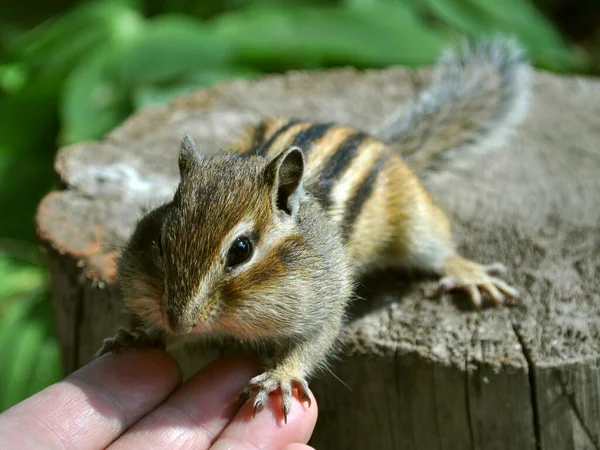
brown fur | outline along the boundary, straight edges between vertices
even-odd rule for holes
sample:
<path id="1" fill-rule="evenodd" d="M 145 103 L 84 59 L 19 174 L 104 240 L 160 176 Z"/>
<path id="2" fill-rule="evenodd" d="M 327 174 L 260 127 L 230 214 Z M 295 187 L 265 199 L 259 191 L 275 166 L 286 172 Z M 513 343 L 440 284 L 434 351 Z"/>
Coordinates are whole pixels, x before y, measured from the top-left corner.
<path id="1" fill-rule="evenodd" d="M 235 299 L 243 298 L 244 294 L 253 293 L 259 294 L 270 288 L 271 284 L 285 281 L 285 277 L 291 272 L 289 266 L 295 264 L 299 250 L 306 245 L 300 234 L 294 234 L 286 237 L 286 239 L 270 249 L 268 253 L 262 257 L 260 261 L 238 276 L 228 281 L 222 289 L 222 293 L 226 298 Z M 234 300 L 227 305 L 230 307 L 239 307 L 240 305 Z"/>
<path id="2" fill-rule="evenodd" d="M 172 202 L 155 209 L 140 221 L 119 261 L 118 272 L 126 303 L 143 324 L 143 339 L 156 340 L 158 335 L 168 344 L 195 336 L 231 336 L 254 343 L 273 342 L 280 353 L 270 370 L 250 381 L 246 394 L 255 395 L 255 408 L 261 408 L 272 389 L 281 390 L 284 414 L 289 409 L 292 384 L 304 393 L 307 379 L 327 358 L 339 333 L 344 313 L 356 278 L 377 267 L 415 268 L 443 275 L 442 287 L 467 290 L 477 308 L 481 303 L 481 293 L 487 293 L 498 305 L 517 295 L 516 290 L 491 274 L 494 269 L 457 256 L 452 243 L 450 224 L 442 210 L 434 204 L 417 177 L 398 154 L 391 151 L 383 141 L 348 127 L 271 117 L 244 132 L 229 148 L 233 151 L 206 158 L 197 152 L 190 138 L 183 139 L 180 155 L 181 182 Z M 469 122 L 470 108 L 455 110 L 456 118 L 436 137 L 428 138 L 434 147 L 422 149 L 421 154 L 438 154 L 444 141 L 457 138 L 455 124 L 461 121 Z M 240 237 L 250 238 L 254 251 L 251 258 L 238 266 L 228 267 L 228 253 L 234 240 Z M 104 350 L 113 348 L 125 339 L 123 333 L 105 343 Z M 476 114 L 498 107 L 495 99 L 475 109 Z M 457 105 L 473 106 L 461 96 Z M 415 136 L 426 136 L 428 130 L 417 129 Z M 418 127 L 427 127 L 428 115 Z M 484 91 L 478 100 L 486 99 Z"/>

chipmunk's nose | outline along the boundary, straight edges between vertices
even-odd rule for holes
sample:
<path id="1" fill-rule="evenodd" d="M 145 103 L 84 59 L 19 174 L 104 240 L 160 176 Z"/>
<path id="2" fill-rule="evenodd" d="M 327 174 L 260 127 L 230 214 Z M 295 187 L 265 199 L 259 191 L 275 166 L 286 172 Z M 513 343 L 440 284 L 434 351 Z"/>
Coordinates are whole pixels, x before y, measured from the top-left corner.
<path id="1" fill-rule="evenodd" d="M 174 334 L 178 334 L 188 332 L 193 326 L 185 322 L 183 312 L 175 308 L 170 308 L 166 310 L 166 321 L 170 332 Z"/>
<path id="2" fill-rule="evenodd" d="M 186 309 L 183 302 L 179 300 L 181 296 L 166 288 L 163 293 L 163 297 L 161 307 L 162 316 L 164 328 L 169 332 L 175 334 L 180 334 L 187 331 L 191 328 L 190 324 L 186 324 Z"/>

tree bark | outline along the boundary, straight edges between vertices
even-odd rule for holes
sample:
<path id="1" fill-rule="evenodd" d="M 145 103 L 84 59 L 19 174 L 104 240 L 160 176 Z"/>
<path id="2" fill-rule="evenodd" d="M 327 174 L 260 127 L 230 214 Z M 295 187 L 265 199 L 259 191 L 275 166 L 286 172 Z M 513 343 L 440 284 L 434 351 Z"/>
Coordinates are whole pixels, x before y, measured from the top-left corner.
<path id="1" fill-rule="evenodd" d="M 432 278 L 409 279 L 397 272 L 378 273 L 366 281 L 351 309 L 340 361 L 310 385 L 319 403 L 319 421 L 311 444 L 318 448 L 439 449 L 600 449 L 600 91 L 599 80 L 536 73 L 532 105 L 526 123 L 505 147 L 472 162 L 470 169 L 430 179 L 427 187 L 452 218 L 458 247 L 463 254 L 480 262 L 502 261 L 510 268 L 509 280 L 523 292 L 520 306 L 472 312 L 466 300 L 458 295 L 431 299 L 424 294 L 436 284 Z M 55 166 L 64 189 L 47 195 L 39 205 L 37 229 L 48 256 L 57 326 L 66 374 L 87 363 L 104 338 L 128 321 L 121 309 L 114 261 L 143 208 L 167 200 L 178 182 L 177 155 L 181 137 L 188 131 L 207 154 L 225 147 L 242 127 L 274 114 L 320 121 L 335 121 L 368 131 L 395 107 L 407 101 L 431 79 L 428 71 L 411 72 L 399 68 L 381 71 L 338 70 L 269 77 L 254 82 L 238 81 L 181 97 L 169 105 L 151 106 L 136 114 L 102 140 L 60 149 Z"/>

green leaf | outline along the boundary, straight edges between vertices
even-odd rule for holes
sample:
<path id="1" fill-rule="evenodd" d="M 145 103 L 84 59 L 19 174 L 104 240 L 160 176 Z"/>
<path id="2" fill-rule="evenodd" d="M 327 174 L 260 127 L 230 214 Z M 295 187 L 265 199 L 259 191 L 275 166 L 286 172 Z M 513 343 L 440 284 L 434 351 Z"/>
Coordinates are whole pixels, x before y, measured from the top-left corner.
<path id="1" fill-rule="evenodd" d="M 478 8 L 474 7 L 466 0 L 464 2 L 452 0 L 424 0 L 424 2 L 430 9 L 433 14 L 446 23 L 466 34 L 473 35 L 481 34 L 492 31 L 486 17 Z"/>
<path id="2" fill-rule="evenodd" d="M 47 282 L 45 272 L 43 268 L 30 265 L 23 266 L 12 263 L 8 258 L 0 259 L 0 274 L 2 274 L 3 283 L 0 286 L 0 309 L 4 301 L 12 296 L 23 294 L 30 292 L 38 292 L 45 289 Z"/>
<path id="3" fill-rule="evenodd" d="M 257 76 L 261 73 L 244 68 L 240 68 L 232 67 L 230 68 L 217 69 L 202 71 L 187 75 L 181 80 L 175 83 L 166 85 L 140 85 L 135 87 L 132 95 L 134 107 L 138 109 L 145 106 L 160 103 L 165 103 L 170 101 L 176 97 L 193 91 L 203 87 L 210 87 L 216 83 L 234 78 L 242 78 L 249 79 Z"/>
<path id="4" fill-rule="evenodd" d="M 0 65 L 0 89 L 7 93 L 17 92 L 25 86 L 27 79 L 27 74 L 25 69 L 20 64 L 8 64 L 4 65 Z"/>
<path id="5" fill-rule="evenodd" d="M 12 360 L 5 361 L 5 368 L 8 372 L 6 382 L 2 387 L 5 392 L 3 405 L 0 404 L 0 408 L 12 405 L 24 398 L 31 378 L 39 352 L 39 346 L 43 343 L 44 333 L 42 326 L 35 322 L 24 322 L 18 332 L 14 334 L 12 341 L 12 352 L 13 356 Z"/>
<path id="6" fill-rule="evenodd" d="M 218 35 L 235 46 L 241 62 L 267 70 L 284 70 L 292 68 L 308 68 L 339 65 L 352 65 L 360 67 L 379 67 L 395 64 L 420 65 L 432 62 L 439 52 L 443 44 L 442 36 L 425 26 L 417 17 L 412 9 L 400 2 L 392 3 L 382 2 L 369 5 L 355 4 L 349 7 L 291 6 L 258 5 L 223 15 L 214 22 Z"/>
<path id="7" fill-rule="evenodd" d="M 131 47 L 124 56 L 120 72 L 121 82 L 130 85 L 141 83 L 151 83 L 162 82 L 179 77 L 183 74 L 223 66 L 231 61 L 231 48 L 215 36 L 211 29 L 190 18 L 174 16 L 161 16 L 149 23 L 144 32 Z"/>
<path id="8" fill-rule="evenodd" d="M 418 17 L 412 8 L 403 3 L 382 2 L 374 6 L 368 7 L 356 7 L 348 10 L 354 21 L 349 31 L 360 23 L 369 28 L 373 34 L 369 39 L 362 39 L 360 35 L 353 34 L 355 40 L 364 54 L 367 65 L 387 66 L 393 64 L 399 64 L 416 67 L 433 63 L 446 43 L 446 34 L 425 25 Z M 380 63 L 376 64 L 371 64 L 369 54 L 377 55 Z"/>
<path id="9" fill-rule="evenodd" d="M 21 385 L 21 399 L 15 399 L 18 401 L 37 392 L 62 378 L 62 372 L 60 352 L 58 342 L 55 331 L 52 304 L 49 293 L 32 297 L 31 302 L 31 307 L 28 313 L 27 319 L 27 323 L 40 329 L 40 338 L 36 343 L 35 361 L 27 366 L 23 371 L 22 379 L 28 380 Z M 28 338 L 33 342 L 33 338 Z"/>
<path id="10" fill-rule="evenodd" d="M 0 352 L 3 357 L 3 363 L 0 367 L 0 411 L 7 408 L 51 384 L 61 379 L 60 357 L 57 340 L 53 332 L 53 322 L 49 298 L 37 296 L 31 297 L 23 296 L 20 302 L 13 302 L 8 310 L 3 311 L 0 315 Z"/>
<path id="11" fill-rule="evenodd" d="M 52 166 L 55 148 L 55 137 L 58 127 L 56 110 L 60 85 L 59 81 L 53 78 L 43 78 L 12 94 L 0 98 L 0 210 L 12 212 L 4 215 L 0 221 L 0 236 L 35 241 L 33 218 L 41 196 L 52 186 L 53 178 Z"/>
<path id="12" fill-rule="evenodd" d="M 62 371 L 60 350 L 57 339 L 52 337 L 48 337 L 40 343 L 38 350 L 36 363 L 30 372 L 29 383 L 24 388 L 22 392 L 22 398 L 16 401 L 20 401 L 40 391 L 53 383 L 59 381 L 62 377 Z"/>
<path id="13" fill-rule="evenodd" d="M 67 74 L 83 60 L 88 57 L 89 52 L 99 47 L 129 40 L 139 32 L 143 24 L 143 18 L 125 2 L 115 1 L 101 1 L 82 4 L 63 16 L 49 21 L 21 36 L 13 42 L 9 43 L 7 53 L 14 60 L 21 62 L 37 73 L 58 75 L 63 76 Z"/>
<path id="14" fill-rule="evenodd" d="M 11 405 L 10 400 L 10 393 L 7 391 L 7 387 L 13 377 L 12 366 L 17 358 L 17 351 L 14 345 L 15 338 L 22 330 L 26 315 L 30 305 L 26 302 L 16 303 L 7 311 L 0 315 L 0 349 L 3 359 L 2 369 L 0 371 L 0 411 L 5 409 Z"/>
<path id="15" fill-rule="evenodd" d="M 120 59 L 119 53 L 110 47 L 99 49 L 93 53 L 76 68 L 66 80 L 62 101 L 60 108 L 62 127 L 60 138 L 60 143 L 64 145 L 84 140 L 99 138 L 116 126 L 131 113 L 126 90 L 126 86 L 120 83 L 115 74 L 117 71 L 116 66 Z"/>
<path id="16" fill-rule="evenodd" d="M 0 278 L 6 281 L 0 288 L 0 350 L 3 360 L 0 370 L 0 412 L 61 378 L 60 361 L 57 339 L 55 335 L 52 308 L 50 298 L 47 292 L 47 279 L 44 267 L 17 259 L 0 252 Z M 18 258 L 31 258 L 27 244 L 9 243 L 2 241 L 3 246 L 11 249 Z"/>
<path id="17" fill-rule="evenodd" d="M 60 80 L 48 77 L 28 84 L 26 88 L 0 98 L 0 149 L 3 155 L 9 154 L 23 156 L 24 152 L 30 153 L 33 149 L 37 154 L 48 149 L 43 146 L 47 140 L 48 135 L 52 135 L 56 130 L 56 110 L 60 88 Z M 46 158 L 44 162 L 52 161 Z"/>
<path id="18" fill-rule="evenodd" d="M 576 68 L 583 70 L 585 66 L 590 64 L 582 54 L 577 52 L 567 44 L 552 25 L 528 0 L 504 0 L 500 2 L 485 0 L 423 0 L 423 4 L 427 5 L 434 16 L 462 33 L 474 36 L 485 36 L 500 33 L 515 36 L 526 49 L 536 65 L 543 68 L 563 71 Z"/>

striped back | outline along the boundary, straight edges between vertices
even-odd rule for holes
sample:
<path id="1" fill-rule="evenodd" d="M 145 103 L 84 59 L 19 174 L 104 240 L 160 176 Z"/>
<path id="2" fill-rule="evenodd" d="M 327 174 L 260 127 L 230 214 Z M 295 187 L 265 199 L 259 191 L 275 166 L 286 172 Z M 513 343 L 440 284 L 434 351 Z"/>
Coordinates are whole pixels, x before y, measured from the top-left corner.
<path id="1" fill-rule="evenodd" d="M 264 119 L 252 132 L 250 143 L 241 153 L 245 155 L 259 155 L 272 159 L 290 146 L 297 146 L 302 149 L 306 160 L 305 187 L 320 203 L 334 222 L 340 226 L 343 235 L 346 240 L 351 237 L 354 224 L 360 215 L 364 205 L 371 195 L 379 173 L 390 156 L 385 144 L 363 132 L 347 127 L 330 123 L 311 123 L 298 120 L 272 119 Z"/>

